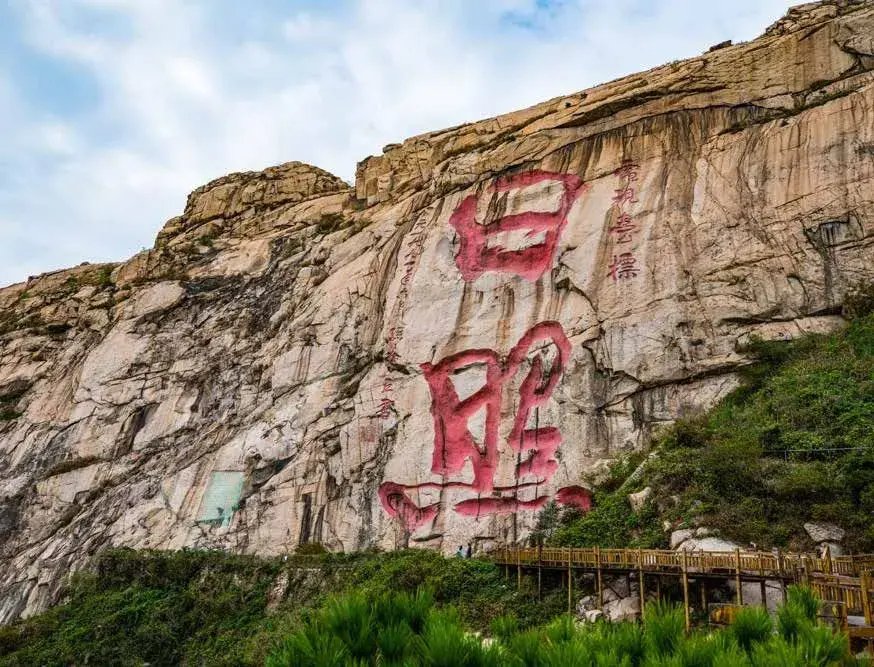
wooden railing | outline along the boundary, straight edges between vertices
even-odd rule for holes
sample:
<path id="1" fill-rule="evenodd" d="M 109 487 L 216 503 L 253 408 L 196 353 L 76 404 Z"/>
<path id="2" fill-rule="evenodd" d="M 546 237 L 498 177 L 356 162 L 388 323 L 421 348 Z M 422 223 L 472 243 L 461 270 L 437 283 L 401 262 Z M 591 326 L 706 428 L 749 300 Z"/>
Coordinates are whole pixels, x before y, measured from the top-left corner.
<path id="1" fill-rule="evenodd" d="M 864 617 L 866 626 L 874 625 L 872 614 L 874 610 L 874 582 L 869 572 L 862 572 L 859 577 L 816 573 L 810 576 L 807 582 L 817 595 L 824 601 L 837 602 L 844 605 L 847 615 L 855 615 Z"/>
<path id="2" fill-rule="evenodd" d="M 833 557 L 791 553 L 734 551 L 724 552 L 623 549 L 535 547 L 520 548 L 506 547 L 492 552 L 491 558 L 501 564 L 510 565 L 612 570 L 641 570 L 647 572 L 678 572 L 684 569 L 690 573 L 742 573 L 748 576 L 800 580 L 803 576 L 817 573 L 858 578 L 862 573 L 874 570 L 874 554 Z"/>

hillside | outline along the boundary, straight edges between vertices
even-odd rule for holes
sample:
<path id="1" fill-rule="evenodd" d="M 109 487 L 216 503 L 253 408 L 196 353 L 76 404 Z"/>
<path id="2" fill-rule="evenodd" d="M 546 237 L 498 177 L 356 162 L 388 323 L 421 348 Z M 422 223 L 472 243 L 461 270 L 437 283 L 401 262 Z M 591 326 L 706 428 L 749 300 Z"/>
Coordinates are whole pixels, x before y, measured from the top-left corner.
<path id="1" fill-rule="evenodd" d="M 635 455 L 615 466 L 596 494 L 596 509 L 584 516 L 553 511 L 541 515 L 541 530 L 548 541 L 565 546 L 667 546 L 669 531 L 701 527 L 742 546 L 753 543 L 762 548 L 812 552 L 817 546 L 803 528 L 806 522 L 836 524 L 845 534 L 839 547 L 850 553 L 874 553 L 874 329 L 874 294 L 869 286 L 847 299 L 853 315 L 847 328 L 830 335 L 811 335 L 792 342 L 750 342 L 750 352 L 758 361 L 744 371 L 744 383 L 706 414 L 679 421 L 656 441 L 648 457 Z M 633 512 L 628 496 L 648 489 L 649 500 Z"/>

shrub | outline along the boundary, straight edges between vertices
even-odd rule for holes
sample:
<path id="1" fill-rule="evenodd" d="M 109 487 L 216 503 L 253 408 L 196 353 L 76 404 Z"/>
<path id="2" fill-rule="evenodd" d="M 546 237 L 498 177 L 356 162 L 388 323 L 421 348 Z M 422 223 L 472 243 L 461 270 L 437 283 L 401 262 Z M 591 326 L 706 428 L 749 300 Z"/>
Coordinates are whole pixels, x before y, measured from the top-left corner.
<path id="1" fill-rule="evenodd" d="M 874 282 L 859 282 L 851 288 L 845 296 L 842 310 L 845 317 L 849 319 L 857 319 L 874 313 Z"/>
<path id="2" fill-rule="evenodd" d="M 519 621 L 513 616 L 502 615 L 496 618 L 491 622 L 490 627 L 492 635 L 497 638 L 505 641 L 519 631 Z"/>
<path id="3" fill-rule="evenodd" d="M 646 605 L 643 617 L 647 644 L 649 648 L 649 652 L 657 656 L 664 656 L 673 654 L 681 641 L 685 628 L 683 609 L 662 601 Z"/>
<path id="4" fill-rule="evenodd" d="M 322 544 L 315 542 L 306 542 L 298 545 L 295 549 L 295 553 L 299 555 L 323 555 L 328 553 L 327 549 Z"/>
<path id="5" fill-rule="evenodd" d="M 730 629 L 732 637 L 743 650 L 749 653 L 754 645 L 766 641 L 773 633 L 773 624 L 767 610 L 757 607 L 745 607 L 738 610 Z"/>
<path id="6" fill-rule="evenodd" d="M 810 622 L 815 622 L 819 609 L 819 600 L 810 588 L 796 585 L 790 585 L 787 589 L 787 606 L 799 612 L 804 619 Z"/>

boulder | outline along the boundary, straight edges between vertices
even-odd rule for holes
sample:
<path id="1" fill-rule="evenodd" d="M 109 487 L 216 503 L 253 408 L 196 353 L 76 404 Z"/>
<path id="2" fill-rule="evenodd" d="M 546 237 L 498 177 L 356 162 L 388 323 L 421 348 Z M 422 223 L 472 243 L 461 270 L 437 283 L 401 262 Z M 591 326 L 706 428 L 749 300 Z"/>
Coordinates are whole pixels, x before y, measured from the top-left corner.
<path id="1" fill-rule="evenodd" d="M 845 551 L 844 547 L 840 544 L 835 542 L 824 542 L 820 544 L 823 556 L 827 547 L 831 557 L 841 556 L 845 555 Z"/>
<path id="2" fill-rule="evenodd" d="M 640 614 L 640 602 L 639 595 L 635 594 L 628 597 L 618 599 L 604 605 L 604 615 L 610 622 L 620 622 L 639 618 Z"/>
<path id="3" fill-rule="evenodd" d="M 670 549 L 676 549 L 687 540 L 693 537 L 695 533 L 695 529 L 680 529 L 672 532 L 670 538 Z"/>
<path id="4" fill-rule="evenodd" d="M 823 522 L 806 522 L 803 527 L 812 540 L 817 543 L 826 542 L 838 542 L 842 541 L 845 535 L 845 531 L 835 524 Z"/>
<path id="5" fill-rule="evenodd" d="M 767 581 L 765 588 L 765 596 L 767 609 L 773 613 L 782 603 L 782 591 L 779 582 L 773 581 Z M 762 605 L 761 587 L 759 583 L 753 582 L 746 582 L 742 584 L 744 605 Z M 728 586 L 729 590 L 734 591 L 735 587 L 734 581 L 729 581 Z"/>
<path id="6" fill-rule="evenodd" d="M 700 551 L 727 552 L 735 551 L 741 545 L 721 538 L 711 536 L 699 538 L 696 537 L 688 539 L 678 546 L 678 550 L 691 551 Z"/>

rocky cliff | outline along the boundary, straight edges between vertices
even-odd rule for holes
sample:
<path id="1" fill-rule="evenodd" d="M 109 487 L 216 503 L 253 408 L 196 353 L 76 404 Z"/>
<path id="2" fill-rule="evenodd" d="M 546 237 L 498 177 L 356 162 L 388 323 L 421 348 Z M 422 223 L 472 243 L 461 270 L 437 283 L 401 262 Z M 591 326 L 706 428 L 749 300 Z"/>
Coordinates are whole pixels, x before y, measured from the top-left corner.
<path id="1" fill-rule="evenodd" d="M 452 551 L 460 544 L 522 539 L 546 501 L 588 507 L 587 475 L 623 451 L 646 447 L 659 425 L 708 406 L 734 387 L 748 337 L 778 338 L 838 327 L 842 297 L 856 281 L 874 278 L 874 3 L 841 1 L 800 6 L 751 43 L 733 45 L 496 118 L 411 138 L 359 163 L 354 188 L 318 168 L 297 163 L 221 178 L 193 192 L 182 215 L 167 222 L 152 248 L 119 265 L 85 265 L 0 289 L 0 619 L 31 613 L 55 599 L 61 578 L 106 545 L 164 548 L 199 547 L 273 555 L 312 540 L 336 550 L 418 545 Z"/>

